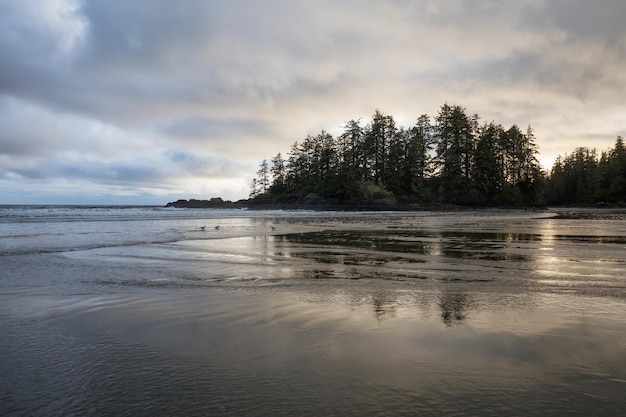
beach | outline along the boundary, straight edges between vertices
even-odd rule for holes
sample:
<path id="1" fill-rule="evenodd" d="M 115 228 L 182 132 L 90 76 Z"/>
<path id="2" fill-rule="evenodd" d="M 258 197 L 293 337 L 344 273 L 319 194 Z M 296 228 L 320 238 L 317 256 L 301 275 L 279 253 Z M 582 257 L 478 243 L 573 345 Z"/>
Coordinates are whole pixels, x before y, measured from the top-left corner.
<path id="1" fill-rule="evenodd" d="M 626 314 L 626 224 L 618 217 L 556 218 L 557 211 L 498 210 L 431 212 L 341 212 L 220 210 L 56 207 L 30 208 L 3 207 L 0 211 L 0 286 L 0 356 L 0 415 L 16 416 L 87 415 L 100 416 L 185 415 L 327 415 L 433 415 L 618 415 L 626 406 L 626 326 L 622 323 Z"/>

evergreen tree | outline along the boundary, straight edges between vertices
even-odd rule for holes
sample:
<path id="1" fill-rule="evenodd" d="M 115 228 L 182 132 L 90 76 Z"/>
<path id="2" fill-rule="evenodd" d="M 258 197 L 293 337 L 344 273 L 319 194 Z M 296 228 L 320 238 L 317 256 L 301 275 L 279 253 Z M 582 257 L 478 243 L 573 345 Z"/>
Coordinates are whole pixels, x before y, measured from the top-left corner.
<path id="1" fill-rule="evenodd" d="M 478 202 L 482 204 L 501 204 L 507 202 L 504 194 L 505 188 L 505 182 L 503 150 L 501 149 L 502 137 L 504 134 L 504 128 L 492 122 L 482 128 L 476 147 L 473 177 L 477 193 Z"/>
<path id="2" fill-rule="evenodd" d="M 389 171 L 388 188 L 392 192 L 400 194 L 411 199 L 424 200 L 428 199 L 425 182 L 429 172 L 429 152 L 432 148 L 433 130 L 430 119 L 427 115 L 421 115 L 415 125 L 407 130 L 400 128 L 394 136 L 390 145 L 388 166 L 390 167 Z"/>
<path id="3" fill-rule="evenodd" d="M 373 180 L 376 184 L 384 186 L 389 175 L 387 171 L 388 151 L 388 147 L 395 134 L 396 126 L 393 117 L 384 115 L 380 110 L 376 110 L 373 116 L 366 134 L 366 151 L 369 155 L 370 165 L 373 170 Z"/>
<path id="4" fill-rule="evenodd" d="M 558 157 L 552 168 L 548 187 L 547 202 L 554 204 L 571 204 L 582 203 L 586 204 L 596 202 L 599 197 L 597 190 L 601 182 L 599 178 L 599 164 L 596 151 L 582 147 L 578 147 L 573 153 L 562 158 Z"/>
<path id="5" fill-rule="evenodd" d="M 607 192 L 607 202 L 626 202 L 626 146 L 622 137 L 618 135 L 614 146 L 609 153 L 609 184 Z"/>
<path id="6" fill-rule="evenodd" d="M 536 157 L 538 150 L 535 140 L 534 131 L 531 126 L 528 126 L 526 134 L 521 136 L 521 148 L 519 152 L 519 156 L 521 169 L 521 176 L 516 185 L 520 191 L 522 198 L 523 205 L 537 205 L 540 201 L 540 196 L 543 191 L 545 177 L 540 164 Z"/>
<path id="7" fill-rule="evenodd" d="M 558 156 L 555 161 L 552 167 L 546 193 L 545 200 L 549 204 L 555 204 L 560 205 L 565 204 L 567 199 L 566 192 L 566 176 L 561 156 Z"/>
<path id="8" fill-rule="evenodd" d="M 250 189 L 249 198 L 256 198 L 260 193 L 258 185 L 258 182 L 256 178 L 253 178 L 252 183 L 251 181 Z"/>
<path id="9" fill-rule="evenodd" d="M 313 159 L 313 171 L 315 174 L 315 184 L 311 191 L 320 193 L 326 196 L 332 196 L 337 186 L 335 182 L 339 163 L 338 153 L 334 139 L 329 133 L 322 131 L 319 135 L 313 138 L 315 142 L 314 148 L 315 150 L 315 156 Z"/>
<path id="10" fill-rule="evenodd" d="M 389 138 L 388 143 L 388 149 L 386 157 L 387 160 L 385 164 L 384 180 L 385 188 L 389 191 L 397 195 L 407 195 L 410 191 L 410 183 L 405 176 L 407 147 L 409 142 L 409 132 L 401 128 L 394 133 L 394 135 Z"/>
<path id="11" fill-rule="evenodd" d="M 264 194 L 268 192 L 270 185 L 270 171 L 268 162 L 265 158 L 260 165 L 258 171 L 257 170 L 256 184 L 258 187 L 258 194 Z"/>
<path id="12" fill-rule="evenodd" d="M 301 155 L 298 142 L 294 142 L 291 147 L 288 157 L 286 169 L 286 192 L 291 193 L 297 193 L 302 188 L 304 184 L 303 180 L 305 173 L 304 159 Z"/>
<path id="13" fill-rule="evenodd" d="M 271 161 L 271 174 L 272 180 L 271 185 L 269 188 L 269 192 L 272 194 L 281 194 L 285 192 L 287 188 L 286 185 L 287 184 L 286 175 L 285 162 L 282 157 L 280 151 Z"/>
<path id="14" fill-rule="evenodd" d="M 593 200 L 596 202 L 603 202 L 607 201 L 607 194 L 611 179 L 610 178 L 610 165 L 609 161 L 608 152 L 603 151 L 599 160 L 597 166 L 596 182 L 594 192 L 594 196 Z"/>
<path id="15" fill-rule="evenodd" d="M 315 136 L 309 135 L 300 143 L 293 144 L 286 160 L 279 154 L 268 164 L 266 160 L 261 164 L 251 187 L 251 196 L 318 193 L 322 196 L 342 200 L 352 200 L 399 197 L 406 201 L 438 202 L 462 204 L 534 204 L 540 200 L 544 175 L 536 159 L 537 150 L 531 127 L 524 133 L 515 125 L 505 131 L 503 127 L 492 122 L 478 128 L 479 115 L 468 116 L 463 107 L 445 104 L 434 119 L 434 126 L 427 115 L 420 116 L 415 125 L 407 129 L 397 126 L 393 117 L 376 110 L 368 126 L 362 127 L 359 120 L 351 120 L 345 124 L 343 133 L 336 139 L 325 130 Z M 619 137 L 615 148 L 607 157 L 603 166 L 606 173 L 602 178 L 597 175 L 595 182 L 605 184 L 607 198 L 624 198 L 626 167 L 626 147 Z M 556 198 L 570 198 L 555 186 L 559 172 L 557 163 L 548 191 Z M 569 171 L 569 164 L 562 164 L 563 174 Z M 577 198 L 595 198 L 581 195 Z"/>
<path id="16" fill-rule="evenodd" d="M 338 154 L 338 164 L 335 183 L 335 192 L 336 196 L 340 201 L 347 200 L 354 200 L 359 199 L 358 190 L 358 184 L 366 178 L 368 174 L 367 157 L 365 151 L 365 133 L 364 129 L 360 124 L 360 120 L 354 120 L 347 121 L 344 127 L 344 131 L 340 136 L 336 147 Z"/>
<path id="17" fill-rule="evenodd" d="M 363 172 L 364 165 L 363 156 L 363 144 L 364 132 L 358 120 L 349 120 L 344 127 L 344 132 L 339 139 L 339 147 L 341 155 L 342 174 L 349 177 L 353 180 L 359 179 L 364 177 Z"/>
<path id="18" fill-rule="evenodd" d="M 467 115 L 464 108 L 460 106 L 444 104 L 435 118 L 436 161 L 440 183 L 440 192 L 444 201 L 461 204 L 472 203 L 472 185 L 470 181 L 470 176 L 474 143 L 474 123 Z"/>

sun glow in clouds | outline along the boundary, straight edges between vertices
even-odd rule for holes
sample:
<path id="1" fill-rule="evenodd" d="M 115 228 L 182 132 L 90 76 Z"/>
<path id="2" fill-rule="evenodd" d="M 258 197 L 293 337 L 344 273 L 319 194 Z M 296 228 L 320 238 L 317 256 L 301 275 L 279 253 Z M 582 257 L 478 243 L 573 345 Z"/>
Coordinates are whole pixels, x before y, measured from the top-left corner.
<path id="1" fill-rule="evenodd" d="M 141 194 L 150 188 L 166 202 L 168 194 L 160 194 L 184 181 L 180 196 L 197 190 L 210 199 L 227 189 L 227 199 L 246 198 L 248 185 L 260 161 L 281 151 L 285 157 L 292 143 L 326 130 L 336 134 L 348 119 L 367 119 L 378 109 L 394 117 L 403 126 L 410 126 L 421 114 L 435 115 L 442 103 L 457 104 L 489 121 L 534 127 L 543 168 L 549 170 L 555 158 L 583 145 L 602 150 L 611 147 L 617 135 L 625 136 L 622 88 L 626 81 L 626 56 L 620 53 L 626 33 L 621 17 L 626 14 L 626 3 L 607 0 L 558 2 L 531 0 L 497 3 L 486 1 L 375 2 L 363 7 L 360 3 L 323 0 L 310 4 L 278 1 L 256 2 L 186 2 L 177 6 L 165 1 L 101 2 L 69 0 L 0 1 L 0 52 L 4 64 L 0 78 L 0 180 L 0 193 L 19 196 L 9 202 L 20 203 L 19 188 L 30 189 L 29 202 L 58 182 L 91 182 L 114 202 L 120 182 Z M 76 169 L 77 154 L 98 168 L 105 165 L 117 175 L 95 175 L 94 170 Z M 167 155 L 192 155 L 175 163 Z"/>

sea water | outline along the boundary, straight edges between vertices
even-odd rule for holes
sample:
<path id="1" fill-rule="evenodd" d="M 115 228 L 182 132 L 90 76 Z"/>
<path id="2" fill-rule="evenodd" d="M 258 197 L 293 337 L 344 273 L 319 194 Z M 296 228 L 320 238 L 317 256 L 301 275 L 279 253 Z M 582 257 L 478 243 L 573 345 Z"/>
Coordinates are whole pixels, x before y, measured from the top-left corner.
<path id="1" fill-rule="evenodd" d="M 626 407 L 626 277 L 626 223 L 618 217 L 581 220 L 556 219 L 551 211 L 498 210 L 430 212 L 331 212 L 177 209 L 153 207 L 0 206 L 0 416 L 286 415 L 433 415 L 620 415 Z"/>

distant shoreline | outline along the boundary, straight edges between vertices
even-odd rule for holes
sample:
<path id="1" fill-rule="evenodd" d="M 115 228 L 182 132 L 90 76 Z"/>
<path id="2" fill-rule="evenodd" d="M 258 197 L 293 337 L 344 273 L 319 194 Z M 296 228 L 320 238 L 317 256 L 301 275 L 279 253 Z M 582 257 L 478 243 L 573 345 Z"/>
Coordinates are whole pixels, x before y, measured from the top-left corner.
<path id="1" fill-rule="evenodd" d="M 268 210 L 278 209 L 287 210 L 347 211 L 448 211 L 490 209 L 508 209 L 542 211 L 548 210 L 544 207 L 493 206 L 465 206 L 449 204 L 422 203 L 406 203 L 385 199 L 361 201 L 338 201 L 331 199 L 325 199 L 312 195 L 302 197 L 286 197 L 255 199 L 246 199 L 235 201 L 224 200 L 218 197 L 207 200 L 191 199 L 187 200 L 183 199 L 167 203 L 165 207 L 200 209 L 235 209 Z"/>
<path id="2" fill-rule="evenodd" d="M 219 197 L 206 200 L 194 199 L 180 199 L 176 201 L 167 203 L 165 207 L 197 209 L 238 209 L 261 210 L 299 210 L 334 211 L 446 211 L 498 209 L 507 210 L 523 210 L 537 212 L 548 212 L 553 211 L 556 219 L 575 219 L 626 220 L 626 206 L 621 204 L 572 205 L 547 207 L 501 206 L 466 206 L 446 204 L 434 204 L 406 203 L 387 200 L 353 201 L 339 201 L 321 198 L 314 195 L 309 195 L 305 197 L 286 197 L 255 199 L 244 199 L 235 201 L 225 200 Z"/>
<path id="3" fill-rule="evenodd" d="M 209 200 L 199 200 L 195 199 L 185 200 L 183 199 L 167 203 L 165 207 L 184 208 L 240 209 L 244 208 L 254 210 L 290 209 L 295 210 L 318 210 L 322 211 L 341 210 L 373 211 L 396 210 L 418 211 L 421 210 L 441 210 L 450 209 L 454 206 L 407 204 L 392 202 L 384 200 L 366 201 L 342 202 L 322 199 L 308 200 L 305 198 L 285 198 L 254 200 L 255 199 L 243 200 L 239 200 L 234 202 L 217 198 L 213 198 Z"/>

